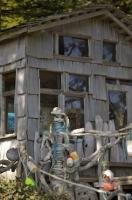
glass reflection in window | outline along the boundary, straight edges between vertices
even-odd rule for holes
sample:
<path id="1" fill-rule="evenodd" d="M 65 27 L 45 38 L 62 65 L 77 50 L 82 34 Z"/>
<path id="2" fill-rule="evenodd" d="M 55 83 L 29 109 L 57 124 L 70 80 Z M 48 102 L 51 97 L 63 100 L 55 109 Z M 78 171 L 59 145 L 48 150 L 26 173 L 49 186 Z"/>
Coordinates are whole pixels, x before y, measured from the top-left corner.
<path id="1" fill-rule="evenodd" d="M 53 108 L 58 106 L 58 97 L 57 95 L 53 95 L 41 94 L 40 99 L 40 130 L 41 134 L 45 133 L 45 131 L 49 131 L 50 125 L 52 121 L 52 119 L 51 112 Z"/>
<path id="2" fill-rule="evenodd" d="M 81 91 L 79 92 L 84 91 L 88 91 L 88 77 L 86 76 L 84 76 L 71 74 L 69 76 L 69 90 L 74 91 Z"/>
<path id="3" fill-rule="evenodd" d="M 126 100 L 126 93 L 121 91 L 110 91 L 108 92 L 109 100 L 109 116 L 110 120 L 114 120 L 116 128 L 118 129 L 124 127 L 127 123 L 127 117 Z"/>
<path id="4" fill-rule="evenodd" d="M 66 97 L 65 100 L 65 111 L 68 116 L 70 120 L 70 129 L 72 130 L 77 128 L 81 128 L 84 127 L 84 105 L 83 98 L 71 97 Z"/>
<path id="5" fill-rule="evenodd" d="M 59 54 L 67 56 L 78 57 L 88 57 L 88 41 L 87 39 L 83 39 L 74 37 L 66 36 L 59 36 Z"/>
<path id="6" fill-rule="evenodd" d="M 116 60 L 116 44 L 111 42 L 103 42 L 103 59 L 106 61 L 111 62 L 115 62 Z"/>
<path id="7" fill-rule="evenodd" d="M 14 133 L 15 122 L 15 118 L 14 105 L 14 96 L 7 96 L 6 99 L 6 132 L 9 133 Z"/>

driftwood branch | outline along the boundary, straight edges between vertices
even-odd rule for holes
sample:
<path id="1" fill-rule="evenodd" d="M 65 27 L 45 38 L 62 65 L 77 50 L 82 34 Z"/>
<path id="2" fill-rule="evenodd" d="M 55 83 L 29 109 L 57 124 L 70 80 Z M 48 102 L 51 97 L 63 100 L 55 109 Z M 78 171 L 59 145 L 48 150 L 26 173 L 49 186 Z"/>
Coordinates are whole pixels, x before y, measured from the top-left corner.
<path id="1" fill-rule="evenodd" d="M 86 170 L 96 165 L 99 160 L 103 157 L 106 151 L 107 150 L 111 148 L 118 143 L 119 143 L 122 138 L 121 137 L 117 139 L 116 139 L 114 143 L 109 143 L 104 146 L 103 146 L 98 150 L 91 155 L 87 158 L 84 158 L 81 162 L 81 163 L 85 162 L 89 162 L 85 165 L 80 167 L 79 170 L 80 171 Z"/>
<path id="2" fill-rule="evenodd" d="M 12 160 L 12 162 L 8 160 L 0 160 L 0 174 L 7 171 L 11 169 L 12 170 L 14 171 L 16 169 L 18 162 L 13 162 Z"/>
<path id="3" fill-rule="evenodd" d="M 47 183 L 45 179 L 45 176 L 40 173 L 38 173 L 40 181 L 41 181 L 42 186 L 43 186 L 45 191 L 51 193 L 52 191 L 48 184 Z"/>
<path id="4" fill-rule="evenodd" d="M 109 137 L 107 138 L 115 137 L 119 137 L 126 136 L 129 134 L 126 132 L 120 132 L 120 133 L 116 131 L 105 131 L 105 134 L 104 131 L 94 130 L 90 130 L 87 132 L 80 132 L 79 128 L 78 130 L 77 128 L 76 131 L 73 131 L 69 134 L 72 136 L 78 136 L 91 135 L 95 137 Z"/>

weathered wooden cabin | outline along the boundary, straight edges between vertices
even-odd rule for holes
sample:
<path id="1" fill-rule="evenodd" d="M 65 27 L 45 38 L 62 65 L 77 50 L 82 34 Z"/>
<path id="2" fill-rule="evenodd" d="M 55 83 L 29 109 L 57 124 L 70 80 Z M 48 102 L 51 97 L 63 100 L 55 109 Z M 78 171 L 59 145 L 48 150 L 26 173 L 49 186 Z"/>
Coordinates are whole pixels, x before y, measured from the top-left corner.
<path id="1" fill-rule="evenodd" d="M 132 20 L 125 13 L 111 6 L 92 6 L 82 10 L 62 15 L 53 16 L 30 23 L 24 26 L 16 27 L 0 33 L 0 130 L 0 157 L 4 158 L 4 153 L 9 148 L 16 145 L 16 139 L 21 143 L 27 143 L 27 151 L 32 157 L 36 156 L 37 152 L 34 152 L 34 143 L 37 131 L 40 135 L 45 134 L 48 129 L 51 122 L 51 117 L 50 113 L 54 106 L 58 106 L 62 108 L 70 118 L 71 130 L 83 127 L 87 130 L 88 123 L 91 122 L 94 127 L 95 116 L 100 115 L 105 123 L 113 119 L 117 130 L 132 122 Z M 128 156 L 126 160 L 121 159 L 114 160 L 111 165 L 114 171 L 116 176 L 122 176 L 131 175 L 132 163 L 132 159 Z M 132 180 L 122 184 L 132 185 Z M 94 180 L 93 176 L 90 181 Z"/>

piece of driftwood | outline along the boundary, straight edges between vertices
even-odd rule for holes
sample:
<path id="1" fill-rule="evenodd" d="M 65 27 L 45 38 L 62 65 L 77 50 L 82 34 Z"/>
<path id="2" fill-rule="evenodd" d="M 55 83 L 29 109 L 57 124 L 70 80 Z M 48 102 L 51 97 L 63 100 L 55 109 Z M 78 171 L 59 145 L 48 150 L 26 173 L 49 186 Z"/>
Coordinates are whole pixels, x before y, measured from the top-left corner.
<path id="1" fill-rule="evenodd" d="M 107 144 L 108 142 L 109 144 L 109 138 L 108 137 L 104 137 L 103 136 L 102 141 L 103 146 Z M 108 123 L 104 122 L 103 125 L 103 130 L 104 132 L 108 131 Z M 109 150 L 107 151 L 106 152 L 104 156 L 104 161 L 108 161 L 109 159 Z"/>
<path id="2" fill-rule="evenodd" d="M 114 137 L 127 136 L 128 134 L 128 133 L 124 131 L 125 132 L 120 132 L 113 130 L 115 131 L 107 131 L 103 132 L 105 131 L 93 130 L 88 130 L 88 132 L 85 132 L 85 129 L 83 128 L 79 129 L 77 129 L 73 130 L 70 134 L 71 136 L 75 136 L 79 135 L 77 136 L 89 135 L 93 135 L 95 137 L 107 137 L 111 138 Z"/>
<path id="3" fill-rule="evenodd" d="M 96 143 L 95 138 L 95 137 L 91 135 L 87 135 L 87 133 L 84 137 L 84 148 L 83 146 L 84 150 L 84 157 L 88 157 L 89 156 L 93 153 L 94 153 L 95 149 L 95 144 L 96 146 L 95 141 Z M 92 126 L 91 122 L 87 122 L 85 128 L 86 133 L 88 130 L 92 130 L 93 129 Z"/>
<path id="4" fill-rule="evenodd" d="M 120 158 L 119 154 L 119 150 L 118 145 L 117 145 L 113 147 L 110 152 L 110 161 L 113 162 L 119 162 L 120 161 L 119 156 Z M 113 121 L 109 121 L 109 130 L 114 131 L 115 131 L 115 125 Z M 112 137 L 110 140 L 111 144 L 113 141 L 114 143 L 116 139 L 114 138 L 116 137 Z"/>
<path id="5" fill-rule="evenodd" d="M 119 141 L 120 143 L 121 138 L 116 139 L 113 143 L 109 143 L 104 146 L 103 146 L 99 149 L 90 156 L 87 158 L 82 159 L 82 163 L 84 162 L 88 162 L 86 165 L 82 166 L 81 166 L 79 170 L 81 171 L 86 170 L 92 167 L 98 163 L 98 160 L 102 158 L 105 154 L 106 150 L 111 149 L 113 146 L 114 148 L 114 145 L 118 144 Z"/>
<path id="6" fill-rule="evenodd" d="M 15 171 L 16 167 L 17 167 L 18 161 L 14 161 L 4 160 L 0 160 L 0 174 L 4 172 L 7 172 L 9 170 Z"/>
<path id="7" fill-rule="evenodd" d="M 45 191 L 49 193 L 53 192 L 52 191 L 50 187 L 47 183 L 45 179 L 45 176 L 41 173 L 37 174 L 39 175 L 39 178 L 41 182 L 42 186 L 44 188 L 44 192 Z"/>

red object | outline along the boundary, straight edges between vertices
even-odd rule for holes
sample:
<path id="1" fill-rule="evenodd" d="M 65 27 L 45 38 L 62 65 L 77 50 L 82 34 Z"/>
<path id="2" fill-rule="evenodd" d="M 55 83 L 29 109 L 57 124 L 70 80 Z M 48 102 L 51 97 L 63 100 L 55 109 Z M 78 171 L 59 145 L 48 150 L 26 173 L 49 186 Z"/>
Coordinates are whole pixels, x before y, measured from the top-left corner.
<path id="1" fill-rule="evenodd" d="M 110 191 L 114 190 L 114 185 L 115 184 L 111 183 L 105 182 L 107 183 L 102 183 L 102 187 L 101 185 L 102 189 L 104 189 L 106 191 Z"/>

